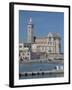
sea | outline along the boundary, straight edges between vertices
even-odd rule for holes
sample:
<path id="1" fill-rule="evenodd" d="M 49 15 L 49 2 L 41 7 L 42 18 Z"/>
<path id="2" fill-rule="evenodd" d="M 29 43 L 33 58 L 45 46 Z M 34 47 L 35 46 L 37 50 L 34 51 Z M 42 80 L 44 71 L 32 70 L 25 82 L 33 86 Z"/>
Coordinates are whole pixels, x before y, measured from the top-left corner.
<path id="1" fill-rule="evenodd" d="M 64 64 L 60 63 L 55 63 L 41 62 L 32 62 L 28 63 L 19 63 L 19 73 L 23 72 L 27 72 L 25 73 L 29 72 L 33 72 L 37 71 L 35 72 L 44 71 L 50 71 L 56 68 L 56 66 L 60 66 L 58 67 L 63 66 L 64 68 Z M 64 73 L 59 74 L 61 73 L 57 74 L 53 73 L 55 74 L 50 73 L 49 74 L 45 74 L 33 75 L 28 75 L 24 76 L 26 75 L 22 76 L 19 76 L 19 79 L 27 79 L 40 78 L 51 78 L 64 77 Z"/>

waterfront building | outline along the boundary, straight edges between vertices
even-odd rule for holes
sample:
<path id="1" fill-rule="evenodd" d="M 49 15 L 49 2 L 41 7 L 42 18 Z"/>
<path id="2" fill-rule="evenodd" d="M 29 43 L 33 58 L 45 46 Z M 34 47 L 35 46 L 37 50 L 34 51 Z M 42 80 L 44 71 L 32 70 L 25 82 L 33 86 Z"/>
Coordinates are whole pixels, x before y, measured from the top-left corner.
<path id="1" fill-rule="evenodd" d="M 25 60 L 30 60 L 31 59 L 30 55 L 31 57 L 29 47 L 25 46 L 25 44 L 21 43 L 20 42 L 19 49 L 19 54 L 20 60 L 24 61 Z"/>
<path id="2" fill-rule="evenodd" d="M 52 32 L 47 33 L 47 35 L 43 37 L 35 36 L 34 35 L 34 30 L 33 32 L 34 26 L 34 25 L 32 21 L 32 19 L 30 16 L 29 22 L 27 26 L 27 36 L 28 34 L 27 39 L 27 43 L 20 43 L 19 46 L 20 50 L 19 48 L 20 52 L 19 50 L 20 54 L 20 56 L 26 58 L 26 56 L 29 60 L 33 58 L 34 59 L 36 59 L 36 57 L 39 59 L 44 59 L 42 58 L 49 59 L 59 59 L 59 58 L 63 59 L 63 54 L 61 54 L 61 38 L 59 33 L 50 33 Z"/>

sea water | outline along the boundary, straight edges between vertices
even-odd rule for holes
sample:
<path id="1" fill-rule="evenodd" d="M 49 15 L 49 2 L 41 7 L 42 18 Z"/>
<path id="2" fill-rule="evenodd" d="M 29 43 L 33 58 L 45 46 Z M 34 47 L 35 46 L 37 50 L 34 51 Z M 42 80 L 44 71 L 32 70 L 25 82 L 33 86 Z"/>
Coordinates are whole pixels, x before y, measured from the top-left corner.
<path id="1" fill-rule="evenodd" d="M 37 72 L 42 71 L 50 71 L 54 69 L 55 69 L 56 66 L 64 66 L 64 64 L 55 63 L 51 63 L 45 62 L 46 63 L 36 62 L 31 62 L 29 63 L 20 63 L 19 66 L 19 73 L 23 72 L 27 72 L 25 73 L 30 72 L 34 72 L 32 71 L 36 72 L 35 71 Z M 30 75 L 19 77 L 19 79 L 26 79 L 39 78 L 45 78 L 58 77 L 63 77 L 64 76 L 63 72 L 62 74 L 58 73 L 60 74 L 47 74 L 41 75 L 43 74 L 37 75 Z"/>

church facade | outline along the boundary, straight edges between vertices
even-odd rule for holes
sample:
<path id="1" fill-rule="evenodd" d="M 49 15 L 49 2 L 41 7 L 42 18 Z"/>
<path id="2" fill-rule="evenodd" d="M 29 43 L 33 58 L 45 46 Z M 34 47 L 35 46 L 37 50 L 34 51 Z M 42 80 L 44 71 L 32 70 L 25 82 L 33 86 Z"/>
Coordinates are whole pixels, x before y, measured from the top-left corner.
<path id="1" fill-rule="evenodd" d="M 59 34 L 56 33 L 56 34 L 49 33 L 48 36 L 44 37 L 41 38 L 41 37 L 36 38 L 34 44 L 32 44 L 32 47 L 33 51 L 37 51 L 37 52 L 41 51 L 40 52 L 53 53 L 61 53 L 61 39 L 59 35 Z M 35 50 L 35 49 L 36 49 L 37 50 Z"/>

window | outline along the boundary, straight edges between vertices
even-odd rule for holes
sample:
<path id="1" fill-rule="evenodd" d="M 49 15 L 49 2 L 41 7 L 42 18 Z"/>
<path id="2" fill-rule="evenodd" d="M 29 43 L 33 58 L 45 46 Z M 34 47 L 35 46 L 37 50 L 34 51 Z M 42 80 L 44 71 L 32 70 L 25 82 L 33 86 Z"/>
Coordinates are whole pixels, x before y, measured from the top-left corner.
<path id="1" fill-rule="evenodd" d="M 29 53 L 28 54 L 29 56 Z"/>
<path id="2" fill-rule="evenodd" d="M 51 53 L 51 48 L 49 48 L 48 52 Z"/>
<path id="3" fill-rule="evenodd" d="M 44 47 L 42 47 L 42 50 L 44 50 Z"/>
<path id="4" fill-rule="evenodd" d="M 51 37 L 49 37 L 49 41 L 51 41 Z"/>
<path id="5" fill-rule="evenodd" d="M 24 52 L 23 55 L 25 55 Z"/>
<path id="6" fill-rule="evenodd" d="M 49 43 L 52 44 L 52 42 Z"/>
<path id="7" fill-rule="evenodd" d="M 20 45 L 19 48 L 22 48 L 22 45 Z"/>
<path id="8" fill-rule="evenodd" d="M 28 28 L 31 28 L 31 25 L 28 25 Z"/>
<path id="9" fill-rule="evenodd" d="M 47 47 L 45 47 L 45 52 L 47 49 Z"/>
<path id="10" fill-rule="evenodd" d="M 52 44 L 54 42 L 49 41 L 48 44 Z"/>

